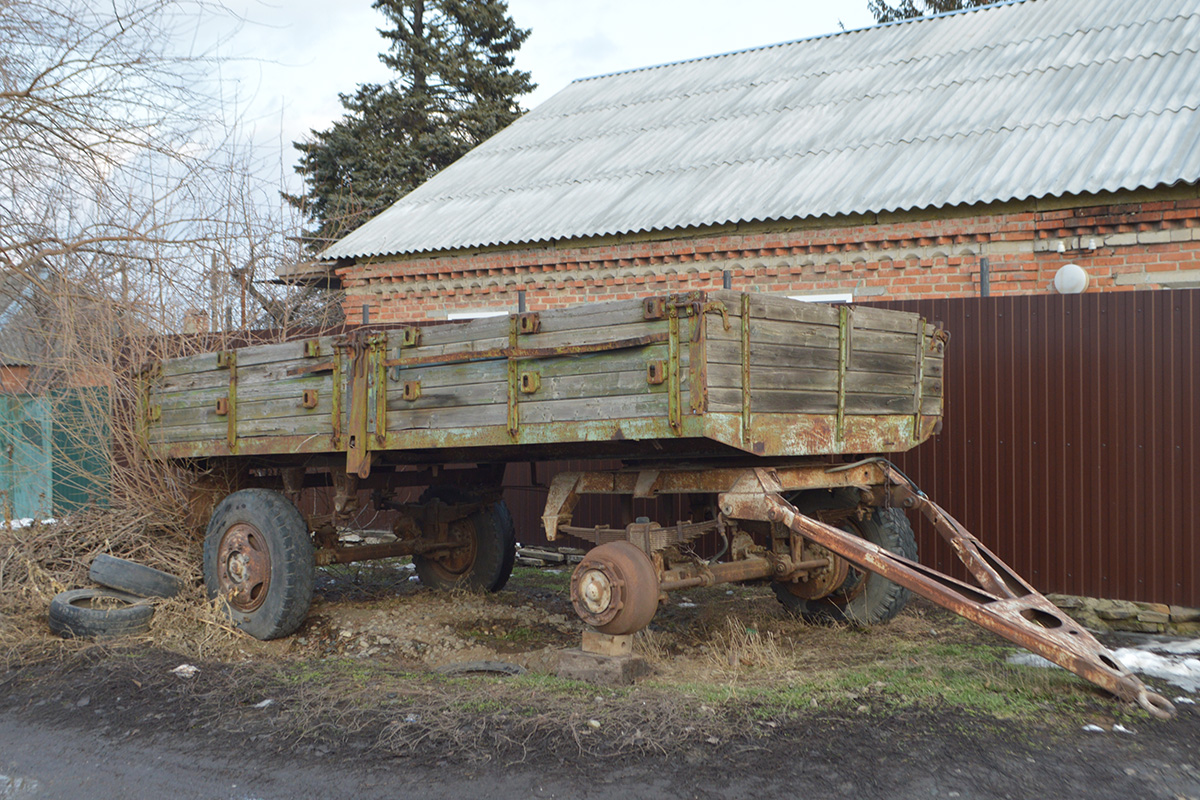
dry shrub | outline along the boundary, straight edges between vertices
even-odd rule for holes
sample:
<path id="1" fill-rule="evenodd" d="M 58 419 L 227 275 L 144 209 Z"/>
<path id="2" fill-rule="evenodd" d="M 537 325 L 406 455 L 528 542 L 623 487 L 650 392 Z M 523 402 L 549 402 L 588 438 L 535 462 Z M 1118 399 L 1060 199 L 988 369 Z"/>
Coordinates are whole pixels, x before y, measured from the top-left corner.
<path id="1" fill-rule="evenodd" d="M 35 661 L 93 646 L 90 642 L 58 639 L 49 632 L 46 619 L 49 601 L 61 591 L 89 586 L 88 571 L 95 556 L 103 553 L 125 558 L 174 574 L 184 580 L 185 590 L 177 599 L 155 600 L 156 612 L 146 642 L 192 657 L 219 657 L 236 651 L 247 638 L 230 627 L 216 606 L 205 599 L 201 585 L 199 540 L 186 530 L 157 525 L 152 511 L 89 509 L 52 524 L 36 524 L 19 529 L 0 524 L 0 666 Z"/>
<path id="2" fill-rule="evenodd" d="M 781 672 L 791 667 L 794 662 L 782 643 L 779 634 L 772 632 L 764 632 L 756 628 L 748 627 L 744 621 L 734 617 L 728 617 L 724 629 L 713 632 L 707 660 L 710 664 L 729 678 L 735 678 L 747 668 L 765 672 Z"/>

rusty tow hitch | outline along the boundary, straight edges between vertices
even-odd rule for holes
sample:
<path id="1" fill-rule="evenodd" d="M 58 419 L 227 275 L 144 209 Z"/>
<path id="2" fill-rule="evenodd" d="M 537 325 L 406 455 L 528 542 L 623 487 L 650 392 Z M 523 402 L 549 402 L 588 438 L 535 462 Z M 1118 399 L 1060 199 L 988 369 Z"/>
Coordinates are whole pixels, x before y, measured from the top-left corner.
<path id="1" fill-rule="evenodd" d="M 756 469 L 720 498 L 721 509 L 730 517 L 761 520 L 780 524 L 853 563 L 906 588 L 1109 691 L 1122 700 L 1135 703 L 1160 720 L 1174 717 L 1175 708 L 1166 698 L 1149 690 L 1138 677 L 1121 665 L 1107 648 L 1026 582 L 944 510 L 917 489 L 907 477 L 889 463 L 881 462 L 890 496 L 898 505 L 919 510 L 945 539 L 979 586 L 974 586 L 904 558 L 859 537 L 804 515 L 782 497 L 779 482 L 770 469 Z"/>

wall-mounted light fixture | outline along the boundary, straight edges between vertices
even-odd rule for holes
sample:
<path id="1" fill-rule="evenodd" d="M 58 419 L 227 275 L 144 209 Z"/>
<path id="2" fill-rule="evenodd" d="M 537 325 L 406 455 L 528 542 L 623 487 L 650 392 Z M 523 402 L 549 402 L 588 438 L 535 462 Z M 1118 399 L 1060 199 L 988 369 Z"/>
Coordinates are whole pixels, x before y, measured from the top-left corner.
<path id="1" fill-rule="evenodd" d="M 1081 294 L 1087 290 L 1089 283 L 1089 275 L 1082 267 L 1073 263 L 1069 263 L 1057 270 L 1054 279 L 1054 287 L 1060 294 Z"/>

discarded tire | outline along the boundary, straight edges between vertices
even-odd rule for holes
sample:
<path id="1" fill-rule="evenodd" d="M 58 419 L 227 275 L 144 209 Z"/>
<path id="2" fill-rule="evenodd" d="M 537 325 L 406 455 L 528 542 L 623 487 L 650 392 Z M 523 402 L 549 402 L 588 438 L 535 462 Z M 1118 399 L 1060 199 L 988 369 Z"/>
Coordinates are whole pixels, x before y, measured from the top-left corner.
<path id="1" fill-rule="evenodd" d="M 49 604 L 49 626 L 52 632 L 66 638 L 91 638 L 100 639 L 134 635 L 147 632 L 154 609 L 150 601 L 124 593 L 100 588 L 88 588 L 65 591 L 55 596 Z"/>
<path id="2" fill-rule="evenodd" d="M 468 662 L 458 662 L 437 667 L 434 671 L 440 674 L 451 676 L 460 675 L 483 674 L 519 675 L 525 674 L 526 669 L 519 665 L 508 662 L 494 661 L 472 661 Z"/>
<path id="3" fill-rule="evenodd" d="M 142 597 L 174 597 L 182 591 L 183 582 L 173 575 L 138 563 L 104 554 L 100 554 L 94 559 L 89 571 L 89 576 L 92 581 L 106 587 Z"/>

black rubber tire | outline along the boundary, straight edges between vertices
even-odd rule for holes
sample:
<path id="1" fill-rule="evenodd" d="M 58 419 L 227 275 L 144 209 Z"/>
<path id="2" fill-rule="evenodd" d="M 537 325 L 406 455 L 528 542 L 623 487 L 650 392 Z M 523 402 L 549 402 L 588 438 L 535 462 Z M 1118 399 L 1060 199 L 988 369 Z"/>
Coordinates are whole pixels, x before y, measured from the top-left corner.
<path id="1" fill-rule="evenodd" d="M 65 591 L 55 596 L 50 602 L 48 614 L 50 631 L 65 638 L 84 638 L 105 639 L 144 633 L 148 631 L 154 611 L 152 603 L 148 600 L 124 593 L 102 588 L 87 588 Z M 99 607 L 92 607 L 92 601 L 103 598 L 108 603 Z"/>
<path id="2" fill-rule="evenodd" d="M 225 607 L 230 618 L 241 630 L 260 640 L 279 638 L 293 633 L 304 622 L 312 600 L 315 570 L 313 545 L 303 517 L 293 504 L 279 492 L 256 488 L 233 492 L 218 504 L 208 525 L 204 545 L 204 575 L 207 594 L 210 600 L 222 594 L 222 583 L 229 585 L 233 581 L 228 572 L 228 564 L 222 565 L 218 556 L 224 539 L 234 526 L 248 526 L 259 534 L 258 539 L 266 546 L 269 579 L 261 605 L 249 610 L 239 608 L 227 600 Z"/>
<path id="3" fill-rule="evenodd" d="M 511 516 L 504 501 L 482 507 L 468 518 L 474 537 L 475 552 L 473 561 L 461 571 L 450 571 L 440 560 L 413 555 L 413 562 L 418 578 L 423 585 L 444 590 L 459 588 L 479 591 L 498 592 L 506 585 L 515 563 L 515 532 Z M 472 495 L 456 487 L 432 487 L 422 495 L 422 503 L 437 498 L 448 504 L 471 502 Z"/>
<path id="4" fill-rule="evenodd" d="M 789 612 L 813 622 L 844 622 L 864 627 L 883 624 L 891 620 L 904 608 L 911 596 L 908 590 L 870 571 L 862 570 L 852 564 L 844 587 L 857 589 L 859 581 L 865 581 L 865 586 L 848 600 L 844 594 L 835 593 L 827 597 L 811 600 L 798 597 L 791 593 L 785 584 L 776 582 L 771 585 L 777 597 Z M 901 510 L 894 508 L 877 508 L 862 520 L 850 520 L 841 527 L 905 558 L 916 561 L 918 557 L 915 539 L 910 522 Z M 821 510 L 844 508 L 854 505 L 856 490 L 842 490 L 828 493 L 811 493 L 796 502 L 798 510 L 815 518 Z"/>
<path id="5" fill-rule="evenodd" d="M 173 575 L 138 563 L 104 554 L 95 556 L 89 571 L 89 578 L 99 585 L 142 597 L 156 597 L 169 598 L 177 595 L 183 590 L 183 581 Z"/>

